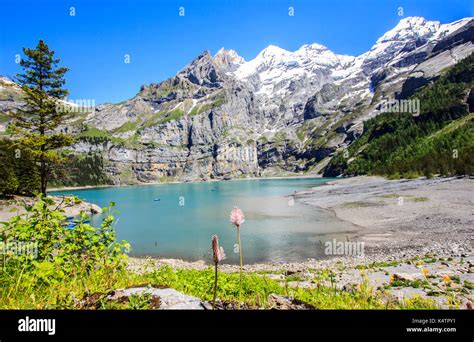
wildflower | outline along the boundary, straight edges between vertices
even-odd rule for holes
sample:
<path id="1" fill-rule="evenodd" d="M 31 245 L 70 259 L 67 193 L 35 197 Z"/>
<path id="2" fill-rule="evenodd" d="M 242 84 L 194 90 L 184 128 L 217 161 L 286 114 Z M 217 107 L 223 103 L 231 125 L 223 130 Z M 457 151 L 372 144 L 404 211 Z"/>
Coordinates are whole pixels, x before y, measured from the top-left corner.
<path id="1" fill-rule="evenodd" d="M 240 308 L 240 303 L 242 288 L 242 281 L 243 261 L 242 250 L 241 246 L 240 231 L 240 227 L 245 221 L 244 213 L 238 207 L 234 207 L 231 212 L 230 215 L 230 222 L 237 227 L 237 241 L 239 249 L 240 265 L 240 278 L 239 299 L 239 306 Z"/>
<path id="2" fill-rule="evenodd" d="M 391 274 L 390 277 L 390 281 L 391 283 L 395 281 L 395 278 L 393 274 Z"/>
<path id="3" fill-rule="evenodd" d="M 223 247 L 219 247 L 219 244 L 217 235 L 213 235 L 212 238 L 212 243 L 213 259 L 215 264 L 217 264 L 221 261 L 225 259 L 226 257 Z"/>
<path id="4" fill-rule="evenodd" d="M 426 269 L 422 269 L 421 271 L 424 276 L 426 277 L 429 273 L 430 272 Z"/>
<path id="5" fill-rule="evenodd" d="M 218 263 L 226 258 L 223 247 L 219 247 L 219 244 L 217 235 L 213 235 L 211 239 L 212 243 L 213 261 L 214 259 L 215 269 L 215 276 L 214 289 L 213 308 L 215 308 L 216 297 L 217 295 L 218 273 Z"/>
<path id="6" fill-rule="evenodd" d="M 245 222 L 245 218 L 243 213 L 242 210 L 237 207 L 234 207 L 231 212 L 230 217 L 230 222 L 234 225 L 239 229 L 242 223 L 243 224 Z"/>
<path id="7" fill-rule="evenodd" d="M 446 284 L 447 282 L 447 284 L 451 282 L 451 278 L 447 275 L 445 275 L 441 278 L 443 279 Z"/>

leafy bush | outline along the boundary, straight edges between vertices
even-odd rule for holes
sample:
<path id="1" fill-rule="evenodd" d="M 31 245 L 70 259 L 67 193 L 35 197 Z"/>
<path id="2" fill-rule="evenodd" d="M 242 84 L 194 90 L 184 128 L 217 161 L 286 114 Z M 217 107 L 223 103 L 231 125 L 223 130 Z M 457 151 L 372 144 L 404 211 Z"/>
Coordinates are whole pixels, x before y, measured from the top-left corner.
<path id="1" fill-rule="evenodd" d="M 112 214 L 113 202 L 109 208 L 104 208 L 105 216 L 100 227 L 96 228 L 85 222 L 87 217 L 83 212 L 77 220 L 74 228 L 69 230 L 66 226 L 66 217 L 61 210 L 53 209 L 55 202 L 50 198 L 44 198 L 40 196 L 32 206 L 27 206 L 25 215 L 17 216 L 4 223 L 1 232 L 2 241 L 30 244 L 34 244 L 36 253 L 21 253 L 10 250 L 0 262 L 1 268 L 0 278 L 3 288 L 21 281 L 23 285 L 32 288 L 40 287 L 44 285 L 49 286 L 68 281 L 70 277 L 79 275 L 86 276 L 96 269 L 107 270 L 111 272 L 123 269 L 126 256 L 124 252 L 130 247 L 126 241 L 117 242 L 115 232 L 113 228 L 114 218 Z"/>

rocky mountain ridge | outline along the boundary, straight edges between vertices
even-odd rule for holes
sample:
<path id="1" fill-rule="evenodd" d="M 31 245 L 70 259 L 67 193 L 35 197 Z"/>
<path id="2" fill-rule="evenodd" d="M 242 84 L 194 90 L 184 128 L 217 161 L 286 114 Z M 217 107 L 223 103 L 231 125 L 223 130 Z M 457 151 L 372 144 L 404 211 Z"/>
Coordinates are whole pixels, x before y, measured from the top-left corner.
<path id="1" fill-rule="evenodd" d="M 192 180 L 319 172 L 335 152 L 346 147 L 361 134 L 364 121 L 380 113 L 383 101 L 410 96 L 415 90 L 434 79 L 445 69 L 473 52 L 474 31 L 472 18 L 466 18 L 447 25 L 417 17 L 409 17 L 401 20 L 397 26 L 380 37 L 369 51 L 357 57 L 336 54 L 320 44 L 308 44 L 293 52 L 271 45 L 264 49 L 252 60 L 246 61 L 234 51 L 222 49 L 213 57 L 207 50 L 171 78 L 160 83 L 142 86 L 136 96 L 122 103 L 98 105 L 93 111 L 82 114 L 67 126 L 67 131 L 83 137 L 72 149 L 74 153 L 100 154 L 103 158 L 106 172 L 115 184 L 172 180 Z M 12 110 L 8 105 L 18 101 L 2 95 L 0 105 L 5 111 Z"/>

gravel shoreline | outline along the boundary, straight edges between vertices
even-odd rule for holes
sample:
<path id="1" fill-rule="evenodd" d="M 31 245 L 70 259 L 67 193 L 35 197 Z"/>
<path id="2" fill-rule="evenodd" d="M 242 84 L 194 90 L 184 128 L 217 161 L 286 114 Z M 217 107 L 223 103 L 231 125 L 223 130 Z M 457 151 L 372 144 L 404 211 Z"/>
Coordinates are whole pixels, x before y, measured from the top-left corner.
<path id="1" fill-rule="evenodd" d="M 363 256 L 339 256 L 328 259 L 308 259 L 297 262 L 268 262 L 248 264 L 244 264 L 243 269 L 246 272 L 271 272 L 286 271 L 292 273 L 306 272 L 312 270 L 319 270 L 341 268 L 350 269 L 375 263 L 388 263 L 394 261 L 401 261 L 412 260 L 431 255 L 435 255 L 441 258 L 462 258 L 466 259 L 471 257 L 471 248 L 470 241 L 463 243 L 458 243 L 454 249 L 447 248 L 437 245 L 420 248 L 403 248 L 389 253 L 381 252 L 368 253 Z M 175 269 L 190 269 L 203 270 L 211 266 L 212 264 L 203 260 L 195 261 L 188 261 L 180 259 L 171 259 L 147 257 L 142 258 L 130 257 L 128 260 L 129 269 L 138 273 L 155 268 L 159 268 L 165 266 L 169 266 Z M 219 270 L 223 272 L 239 272 L 239 266 L 232 264 L 225 264 L 225 262 L 219 266 Z"/>
<path id="2" fill-rule="evenodd" d="M 449 254 L 453 251 L 460 250 L 467 252 L 472 250 L 474 222 L 474 181 L 467 178 L 445 178 L 402 180 L 387 180 L 381 177 L 368 177 L 364 176 L 333 181 L 327 186 L 318 187 L 296 194 L 297 201 L 333 211 L 338 218 L 351 222 L 359 227 L 358 231 L 350 236 L 351 241 L 362 241 L 365 245 L 365 253 L 387 255 L 422 253 L 426 250 L 440 254 Z"/>

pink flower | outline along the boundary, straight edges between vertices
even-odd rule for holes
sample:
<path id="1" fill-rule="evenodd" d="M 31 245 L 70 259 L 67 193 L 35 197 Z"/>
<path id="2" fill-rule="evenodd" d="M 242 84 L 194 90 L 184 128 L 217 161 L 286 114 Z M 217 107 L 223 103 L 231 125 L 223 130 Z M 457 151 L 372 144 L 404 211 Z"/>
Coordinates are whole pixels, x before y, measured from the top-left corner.
<path id="1" fill-rule="evenodd" d="M 218 263 L 226 258 L 225 253 L 223 247 L 219 247 L 218 238 L 216 235 L 213 235 L 212 238 L 212 245 L 213 257 L 214 263 Z"/>
<path id="2" fill-rule="evenodd" d="M 241 209 L 237 208 L 239 207 L 234 207 L 231 212 L 230 215 L 230 222 L 238 228 L 239 228 L 241 224 L 245 222 L 245 219 L 244 214 Z"/>
<path id="3" fill-rule="evenodd" d="M 226 258 L 226 256 L 223 248 L 222 245 L 219 249 L 219 261 L 225 260 Z"/>

